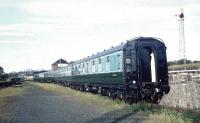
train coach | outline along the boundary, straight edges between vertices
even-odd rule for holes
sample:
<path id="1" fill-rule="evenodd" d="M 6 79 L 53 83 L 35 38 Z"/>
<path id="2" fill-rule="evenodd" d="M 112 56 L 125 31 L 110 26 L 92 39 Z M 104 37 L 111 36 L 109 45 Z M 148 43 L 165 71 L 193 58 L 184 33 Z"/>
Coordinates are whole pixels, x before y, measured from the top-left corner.
<path id="1" fill-rule="evenodd" d="M 114 98 L 118 98 L 123 99 L 126 101 L 133 102 L 144 101 L 154 103 L 159 103 L 164 94 L 169 93 L 170 88 L 168 82 L 168 70 L 166 54 L 166 47 L 162 40 L 157 38 L 149 37 L 139 37 L 127 41 L 127 42 L 117 46 L 96 54 L 89 57 L 85 58 L 72 62 L 68 66 L 59 69 L 37 74 L 34 75 L 34 80 L 38 81 L 55 82 L 60 83 L 67 86 L 84 91 L 88 91 L 101 94 L 110 96 Z"/>

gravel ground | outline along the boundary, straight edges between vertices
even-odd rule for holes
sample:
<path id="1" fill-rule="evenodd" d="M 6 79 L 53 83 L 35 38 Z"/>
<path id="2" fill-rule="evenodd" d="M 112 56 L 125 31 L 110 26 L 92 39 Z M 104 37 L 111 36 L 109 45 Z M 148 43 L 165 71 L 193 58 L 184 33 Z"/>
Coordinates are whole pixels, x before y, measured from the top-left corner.
<path id="1" fill-rule="evenodd" d="M 12 93 L 16 93 L 13 90 L 18 90 L 22 91 L 18 94 L 10 94 L 6 96 L 2 96 L 2 90 L 0 90 L 0 122 L 5 123 L 103 123 L 101 122 L 108 123 L 114 123 L 141 122 L 145 122 L 149 120 L 144 116 L 139 116 L 132 113 L 127 112 L 126 109 L 111 110 L 105 111 L 104 107 L 98 107 L 94 104 L 86 104 L 81 102 L 66 94 L 62 94 L 45 90 L 34 85 L 29 83 L 24 83 L 20 86 L 10 87 L 12 90 Z"/>

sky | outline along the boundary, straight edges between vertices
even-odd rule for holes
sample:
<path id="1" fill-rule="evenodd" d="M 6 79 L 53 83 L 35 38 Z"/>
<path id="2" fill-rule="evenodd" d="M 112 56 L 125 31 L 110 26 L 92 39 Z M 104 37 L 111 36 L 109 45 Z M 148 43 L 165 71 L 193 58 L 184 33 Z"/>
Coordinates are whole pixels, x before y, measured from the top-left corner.
<path id="1" fill-rule="evenodd" d="M 196 60 L 200 60 L 200 0 L 127 0 L 0 0 L 0 64 L 4 69 L 5 72 L 19 71 L 29 69 L 51 69 L 51 64 L 61 58 L 71 61 L 80 59 L 120 44 L 132 38 L 140 36 L 148 36 L 162 38 L 167 47 L 167 57 L 169 61 L 178 59 L 178 44 L 179 40 L 178 29 L 178 21 L 174 14 L 179 14 L 181 9 L 184 9 L 185 19 L 185 28 L 186 56 L 187 59 Z"/>

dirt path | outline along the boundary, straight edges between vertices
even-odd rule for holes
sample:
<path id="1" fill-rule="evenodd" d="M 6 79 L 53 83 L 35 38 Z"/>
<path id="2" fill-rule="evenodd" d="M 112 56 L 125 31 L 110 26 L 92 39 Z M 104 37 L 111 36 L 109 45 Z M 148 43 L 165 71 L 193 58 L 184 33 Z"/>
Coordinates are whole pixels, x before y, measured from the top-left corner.
<path id="1" fill-rule="evenodd" d="M 89 104 L 83 103 L 66 94 L 49 91 L 41 88 L 33 84 L 25 82 L 21 85 L 16 86 L 2 89 L 0 91 L 0 122 L 5 123 L 83 123 L 83 122 L 87 123 L 89 122 L 94 123 L 94 122 L 98 123 L 103 122 L 111 123 L 118 122 L 130 122 L 137 121 L 137 122 L 141 121 L 142 117 L 137 117 L 132 113 L 124 112 L 124 110 L 110 110 L 106 111 L 103 107 L 96 107 L 96 104 Z"/>
<path id="2" fill-rule="evenodd" d="M 55 123 L 77 122 L 75 123 L 81 122 L 85 122 L 101 115 L 101 112 L 99 112 L 94 109 L 89 107 L 89 105 L 82 105 L 82 104 L 78 102 L 73 100 L 69 97 L 67 98 L 65 97 L 67 96 L 58 94 L 43 90 L 40 88 L 31 84 L 27 83 L 24 83 L 21 88 L 20 86 L 16 87 L 6 88 L 7 90 L 6 91 L 12 90 L 13 91 L 9 94 L 3 94 L 7 96 L 3 96 L 2 90 L 1 89 L 0 93 L 2 93 L 0 97 L 1 104 L 0 109 L 0 121 L 4 123 L 11 123 L 9 122 L 18 123 L 32 123 L 30 122 L 37 123 Z"/>

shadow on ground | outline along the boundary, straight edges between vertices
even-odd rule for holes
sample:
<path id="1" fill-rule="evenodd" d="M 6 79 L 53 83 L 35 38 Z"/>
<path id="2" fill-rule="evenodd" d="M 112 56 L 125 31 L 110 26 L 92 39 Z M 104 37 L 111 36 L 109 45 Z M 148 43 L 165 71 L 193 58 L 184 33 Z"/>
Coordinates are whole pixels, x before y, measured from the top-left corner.
<path id="1" fill-rule="evenodd" d="M 5 82 L 2 84 L 1 82 L 0 87 L 0 89 L 11 87 L 22 87 L 27 84 L 22 84 L 25 82 L 21 82 L 13 83 Z"/>
<path id="2" fill-rule="evenodd" d="M 112 111 L 104 114 L 101 116 L 85 122 L 86 123 L 134 123 L 132 122 L 137 123 L 142 123 L 147 120 L 148 120 L 148 115 L 143 115 L 142 117 L 141 113 L 139 116 L 139 114 L 135 112 L 135 113 L 129 109 L 127 108 L 122 108 L 124 109 L 116 110 Z"/>

